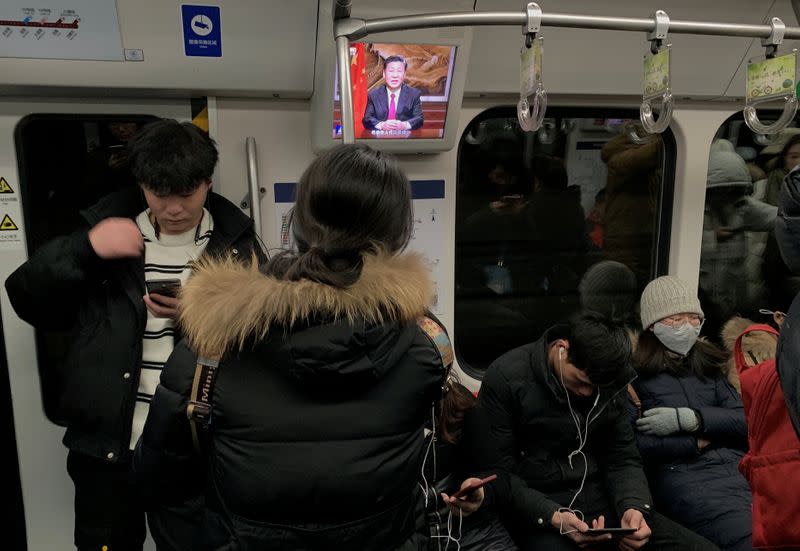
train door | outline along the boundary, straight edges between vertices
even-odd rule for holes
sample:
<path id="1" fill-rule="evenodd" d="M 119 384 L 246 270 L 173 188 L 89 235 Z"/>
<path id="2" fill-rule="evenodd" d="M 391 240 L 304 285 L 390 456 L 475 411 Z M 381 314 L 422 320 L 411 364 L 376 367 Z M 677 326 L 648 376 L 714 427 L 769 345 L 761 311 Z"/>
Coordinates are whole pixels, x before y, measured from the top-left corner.
<path id="1" fill-rule="evenodd" d="M 160 116 L 190 121 L 193 112 L 189 100 L 98 99 L 62 100 L 19 98 L 3 98 L 0 102 L 0 278 L 2 282 L 40 246 L 57 235 L 72 231 L 79 223 L 78 212 L 108 193 L 125 186 L 135 184 L 127 168 L 124 145 L 138 127 Z M 12 512 L 15 504 L 20 514 L 12 518 L 12 541 L 27 541 L 27 549 L 71 549 L 73 539 L 73 488 L 66 471 L 66 449 L 61 442 L 64 431 L 57 397 L 59 384 L 58 361 L 69 341 L 66 335 L 35 330 L 15 315 L 4 288 L 0 293 L 0 312 L 2 316 L 2 339 L 7 357 L 7 373 L 0 373 L 0 403 L 11 405 L 5 415 L 0 415 L 0 434 L 3 438 L 3 449 L 16 451 L 10 455 L 18 460 L 6 473 L 5 488 L 12 488 Z M 13 548 L 25 549 L 24 543 Z M 245 193 L 243 185 L 238 200 Z M 8 385 L 2 384 L 7 375 Z"/>

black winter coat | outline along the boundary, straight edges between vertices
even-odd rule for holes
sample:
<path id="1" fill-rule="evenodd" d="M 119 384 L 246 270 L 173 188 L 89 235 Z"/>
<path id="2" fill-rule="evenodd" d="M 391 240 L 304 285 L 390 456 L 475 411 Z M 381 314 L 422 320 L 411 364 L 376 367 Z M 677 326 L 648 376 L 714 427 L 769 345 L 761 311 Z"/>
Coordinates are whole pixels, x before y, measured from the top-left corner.
<path id="1" fill-rule="evenodd" d="M 134 468 L 146 491 L 157 501 L 180 501 L 200 485 L 206 488 L 207 517 L 199 531 L 198 549 L 367 550 L 417 549 L 413 544 L 425 441 L 423 431 L 434 401 L 440 397 L 444 371 L 438 351 L 416 323 L 433 295 L 425 263 L 416 256 L 367 256 L 359 281 L 347 289 L 338 289 L 308 280 L 284 281 L 229 262 L 203 266 L 184 288 L 182 324 L 194 351 L 210 357 L 225 349 L 211 397 L 212 415 L 206 456 L 209 466 L 203 480 L 192 479 L 195 457 L 185 410 L 195 370 L 195 355 L 185 343 L 177 348 L 164 368 L 134 460 Z"/>
<path id="2" fill-rule="evenodd" d="M 663 373 L 655 376 L 639 378 L 632 383 L 641 401 L 642 412 L 655 407 L 687 407 L 695 410 L 701 422 L 700 435 L 712 443 L 700 453 L 695 436 L 684 433 L 664 436 L 646 435 L 636 431 L 636 440 L 642 456 L 656 505 L 660 511 L 717 544 L 724 550 L 752 550 L 751 492 L 747 481 L 738 471 L 738 465 L 747 448 L 747 430 L 742 402 L 735 390 L 722 375 L 702 380 L 694 376 L 678 377 Z"/>
<path id="3" fill-rule="evenodd" d="M 578 447 L 578 433 L 567 403 L 565 392 L 547 361 L 547 351 L 550 343 L 560 338 L 569 338 L 567 326 L 557 326 L 550 329 L 536 342 L 512 350 L 495 361 L 488 369 L 478 398 L 488 414 L 494 438 L 499 442 L 504 468 L 518 476 L 524 484 L 512 482 L 512 505 L 529 526 L 531 520 L 543 528 L 549 528 L 551 518 L 558 508 L 567 506 L 580 485 L 584 472 L 584 464 L 588 466 L 585 486 L 572 508 L 582 509 L 586 516 L 611 512 L 621 516 L 629 508 L 637 509 L 646 514 L 651 510 L 651 499 L 625 406 L 624 389 L 630 368 L 623 368 L 619 384 L 612 390 L 602 389 L 589 426 L 587 443 L 583 450 L 587 462 L 579 455 L 574 456 L 570 467 L 569 455 Z M 572 398 L 573 406 L 579 416 L 582 433 L 586 423 L 585 411 L 580 411 L 577 398 Z"/>
<path id="4" fill-rule="evenodd" d="M 800 436 L 800 295 L 794 299 L 781 330 L 776 357 L 776 364 L 790 417 L 799 438 Z M 794 169 L 785 179 L 780 193 L 778 217 L 776 221 L 775 233 L 785 263 L 795 275 L 800 275 L 800 170 Z"/>
<path id="5" fill-rule="evenodd" d="M 88 238 L 88 230 L 106 218 L 115 217 L 135 218 L 146 206 L 138 187 L 109 195 L 81 214 L 88 225 L 67 236 L 59 237 L 43 246 L 6 280 L 6 288 L 12 305 L 19 316 L 36 328 L 72 330 L 72 344 L 63 366 L 64 387 L 59 400 L 68 425 L 63 443 L 71 450 L 113 462 L 130 459 L 129 443 L 132 420 L 139 381 L 143 334 L 146 322 L 146 308 L 142 299 L 145 291 L 143 258 L 104 260 L 95 255 Z M 213 256 L 231 252 L 248 260 L 254 250 L 260 255 L 250 219 L 224 197 L 211 193 L 209 207 L 214 223 L 214 230 L 204 255 Z"/>

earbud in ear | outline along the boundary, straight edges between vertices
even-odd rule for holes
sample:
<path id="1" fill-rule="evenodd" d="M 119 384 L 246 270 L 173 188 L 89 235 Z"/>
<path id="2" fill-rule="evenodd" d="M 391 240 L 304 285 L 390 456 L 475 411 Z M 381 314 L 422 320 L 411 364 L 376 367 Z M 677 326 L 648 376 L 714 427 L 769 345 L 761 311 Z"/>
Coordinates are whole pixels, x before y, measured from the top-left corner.
<path id="1" fill-rule="evenodd" d="M 560 347 L 559 350 L 559 359 L 563 359 L 564 348 L 562 347 Z"/>

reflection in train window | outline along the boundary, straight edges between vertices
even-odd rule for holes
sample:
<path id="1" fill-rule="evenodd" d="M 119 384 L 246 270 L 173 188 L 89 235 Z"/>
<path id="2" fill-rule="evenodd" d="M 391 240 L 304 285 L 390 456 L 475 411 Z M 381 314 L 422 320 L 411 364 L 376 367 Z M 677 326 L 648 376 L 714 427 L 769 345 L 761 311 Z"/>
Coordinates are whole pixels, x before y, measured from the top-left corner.
<path id="1" fill-rule="evenodd" d="M 140 126 L 157 118 L 152 116 L 59 115 L 45 114 L 27 116 L 19 122 L 15 134 L 28 249 L 29 254 L 55 237 L 72 232 L 84 224 L 80 211 L 91 206 L 107 194 L 135 184 L 127 163 L 126 144 Z M 61 387 L 60 362 L 65 356 L 70 336 L 64 332 L 36 330 L 37 355 L 45 413 L 51 421 L 62 424 L 58 394 Z"/>
<path id="2" fill-rule="evenodd" d="M 468 374 L 480 378 L 487 365 L 512 348 L 534 341 L 549 326 L 564 320 L 581 310 L 581 289 L 585 300 L 602 302 L 610 296 L 620 297 L 606 313 L 635 326 L 639 293 L 652 277 L 666 272 L 675 160 L 675 141 L 670 131 L 650 137 L 637 126 L 638 112 L 625 110 L 549 109 L 543 128 L 533 134 L 520 130 L 514 109 L 500 108 L 484 112 L 469 124 L 459 145 L 456 217 L 455 302 L 454 335 L 459 364 Z M 587 306 L 604 312 L 605 305 L 596 303 Z"/>
<path id="3" fill-rule="evenodd" d="M 791 126 L 772 138 L 755 134 L 747 128 L 740 113 L 729 118 L 719 129 L 710 149 L 707 179 L 699 279 L 701 304 L 706 315 L 705 335 L 717 339 L 725 322 L 737 314 L 758 322 L 769 322 L 773 317 L 758 311 L 765 310 L 786 312 L 800 288 L 800 278 L 789 271 L 782 259 L 775 239 L 773 227 L 777 212 L 778 194 L 784 177 L 800 160 L 800 120 L 796 120 Z"/>

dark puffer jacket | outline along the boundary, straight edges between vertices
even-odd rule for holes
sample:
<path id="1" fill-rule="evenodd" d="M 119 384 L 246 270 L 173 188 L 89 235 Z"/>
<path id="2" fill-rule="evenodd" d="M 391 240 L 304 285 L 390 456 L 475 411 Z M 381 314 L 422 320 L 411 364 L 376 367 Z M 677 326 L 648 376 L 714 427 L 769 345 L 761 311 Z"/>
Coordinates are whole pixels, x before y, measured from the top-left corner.
<path id="1" fill-rule="evenodd" d="M 343 290 L 306 280 L 287 282 L 229 262 L 204 265 L 184 289 L 182 324 L 193 349 L 210 357 L 225 349 L 211 398 L 212 410 L 206 480 L 191 479 L 194 454 L 185 410 L 195 370 L 195 355 L 185 343 L 177 348 L 165 368 L 133 463 L 149 496 L 162 501 L 180 499 L 197 486 L 206 486 L 207 518 L 199 533 L 198 549 L 369 550 L 416 549 L 415 518 L 425 441 L 423 431 L 434 401 L 440 397 L 444 373 L 437 349 L 416 324 L 433 294 L 425 263 L 415 255 L 366 257 L 361 276 L 355 285 Z"/>
<path id="2" fill-rule="evenodd" d="M 587 464 L 585 485 L 574 505 L 586 515 L 614 513 L 621 517 L 626 510 L 633 508 L 648 514 L 651 509 L 651 498 L 625 407 L 624 388 L 634 373 L 620 373 L 620 381 L 614 388 L 602 389 L 592 414 L 588 438 L 582 454 L 570 460 L 571 452 L 577 448 L 577 431 L 564 390 L 547 361 L 548 344 L 560 338 L 569 338 L 568 326 L 557 326 L 548 330 L 537 342 L 512 350 L 495 361 L 486 373 L 478 399 L 489 416 L 493 436 L 497 441 L 504 468 L 521 479 L 512 478 L 512 506 L 524 519 L 525 526 L 549 527 L 550 520 L 558 508 L 568 506 L 581 482 Z M 571 402 L 583 430 L 591 403 L 573 397 Z"/>
<path id="3" fill-rule="evenodd" d="M 738 464 L 747 449 L 747 430 L 742 402 L 735 390 L 722 375 L 704 380 L 691 376 L 680 378 L 663 373 L 652 377 L 640 377 L 632 384 L 642 402 L 642 411 L 657 407 L 687 407 L 696 410 L 701 421 L 700 437 L 707 439 L 712 443 L 700 453 L 695 435 L 675 434 L 666 436 L 646 435 L 636 431 L 636 438 L 644 463 L 656 505 L 661 512 L 719 545 L 722 550 L 751 551 L 751 496 L 748 483 L 738 471 Z"/>
<path id="4" fill-rule="evenodd" d="M 800 294 L 793 302 L 782 327 L 777 354 L 777 367 L 789 413 L 799 438 L 800 436 Z M 795 169 L 787 176 L 781 189 L 778 215 L 775 228 L 776 237 L 785 263 L 794 274 L 800 275 L 800 170 Z"/>
<path id="5" fill-rule="evenodd" d="M 71 450 L 112 462 L 130 459 L 129 442 L 141 366 L 142 340 L 147 315 L 142 297 L 145 293 L 143 258 L 105 260 L 97 257 L 88 239 L 88 230 L 106 218 L 119 217 L 134 218 L 146 208 L 141 189 L 137 187 L 109 195 L 82 213 L 87 226 L 67 236 L 59 237 L 43 246 L 24 264 L 8 277 L 6 287 L 12 304 L 18 315 L 38 329 L 72 330 L 72 345 L 61 366 L 63 378 L 59 406 L 67 426 L 64 443 Z M 216 194 L 210 194 L 209 206 L 215 229 L 203 256 L 210 257 L 231 253 L 248 260 L 253 252 L 260 255 L 251 220 L 229 201 Z"/>

